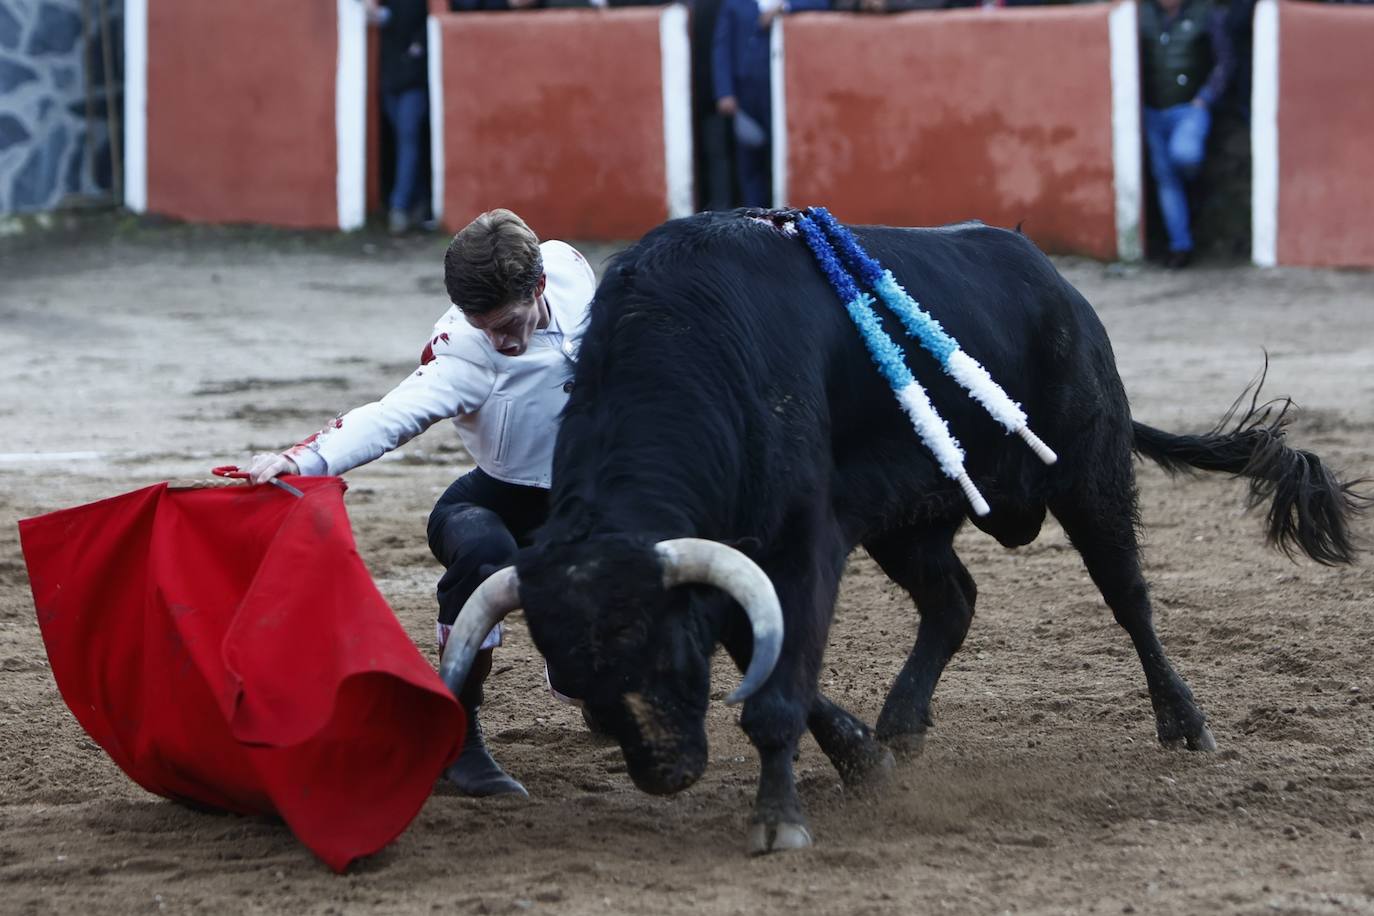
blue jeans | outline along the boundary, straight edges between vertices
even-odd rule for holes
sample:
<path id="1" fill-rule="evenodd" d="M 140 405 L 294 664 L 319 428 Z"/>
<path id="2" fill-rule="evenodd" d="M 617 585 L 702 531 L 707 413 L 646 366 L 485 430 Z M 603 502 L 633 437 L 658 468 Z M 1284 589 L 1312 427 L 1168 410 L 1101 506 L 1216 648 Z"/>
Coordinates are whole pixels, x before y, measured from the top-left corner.
<path id="1" fill-rule="evenodd" d="M 389 205 L 391 210 L 409 211 L 417 201 L 418 170 L 423 123 L 428 117 L 427 89 L 415 88 L 396 93 L 383 93 L 383 105 L 386 116 L 393 128 L 395 139 L 395 174 Z"/>
<path id="2" fill-rule="evenodd" d="M 1206 107 L 1186 103 L 1162 109 L 1143 108 L 1144 121 L 1151 171 L 1157 187 L 1160 205 L 1169 241 L 1170 250 L 1174 252 L 1192 251 L 1193 247 L 1185 183 L 1196 177 L 1204 158 L 1206 142 L 1211 124 L 1211 113 Z"/>

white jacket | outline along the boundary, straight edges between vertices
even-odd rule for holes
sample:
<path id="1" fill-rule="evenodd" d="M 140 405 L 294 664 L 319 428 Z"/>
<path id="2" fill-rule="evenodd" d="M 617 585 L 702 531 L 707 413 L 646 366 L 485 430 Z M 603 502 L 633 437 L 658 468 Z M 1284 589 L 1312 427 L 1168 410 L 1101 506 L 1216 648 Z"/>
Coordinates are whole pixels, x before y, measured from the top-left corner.
<path id="1" fill-rule="evenodd" d="M 544 295 L 550 311 L 550 326 L 534 333 L 524 354 L 510 358 L 497 352 L 482 332 L 469 325 L 455 305 L 439 319 L 422 354 L 420 367 L 380 400 L 349 411 L 321 431 L 286 452 L 304 475 L 341 474 L 405 443 L 440 419 L 452 418 L 464 444 L 480 468 L 497 479 L 513 484 L 549 488 L 558 417 L 568 398 L 574 360 L 589 305 L 595 290 L 595 275 L 584 257 L 565 242 L 549 241 L 541 244 L 546 280 Z"/>

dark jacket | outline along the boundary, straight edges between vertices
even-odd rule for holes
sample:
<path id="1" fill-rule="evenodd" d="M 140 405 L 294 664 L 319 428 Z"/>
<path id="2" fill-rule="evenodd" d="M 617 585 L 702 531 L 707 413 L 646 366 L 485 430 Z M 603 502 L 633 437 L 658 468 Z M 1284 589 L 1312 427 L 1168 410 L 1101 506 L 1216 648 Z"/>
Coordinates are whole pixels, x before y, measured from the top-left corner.
<path id="1" fill-rule="evenodd" d="M 1190 102 L 1198 96 L 1211 108 L 1225 91 L 1234 67 L 1234 53 L 1225 25 L 1225 13 L 1212 5 L 1211 0 L 1185 0 L 1173 16 L 1167 16 L 1157 0 L 1144 0 L 1139 9 L 1139 22 L 1144 102 L 1147 107 L 1162 108 Z"/>
<path id="2" fill-rule="evenodd" d="M 734 95 L 739 103 L 753 118 L 766 120 L 769 114 L 770 40 L 769 30 L 760 28 L 758 24 L 760 13 L 756 0 L 723 0 L 718 13 L 713 41 L 713 86 L 715 99 Z M 787 6 L 792 12 L 829 9 L 829 0 L 791 0 Z"/>
<path id="3" fill-rule="evenodd" d="M 397 93 L 416 88 L 425 88 L 428 82 L 427 47 L 427 0 L 385 0 L 382 5 L 390 11 L 388 18 L 379 30 L 380 84 L 383 93 Z"/>

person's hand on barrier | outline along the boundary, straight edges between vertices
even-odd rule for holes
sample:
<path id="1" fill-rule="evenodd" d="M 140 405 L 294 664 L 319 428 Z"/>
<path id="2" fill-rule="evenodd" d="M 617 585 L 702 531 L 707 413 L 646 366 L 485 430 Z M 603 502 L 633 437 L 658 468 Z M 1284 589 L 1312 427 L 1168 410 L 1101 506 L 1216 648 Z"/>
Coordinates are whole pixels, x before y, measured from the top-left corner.
<path id="1" fill-rule="evenodd" d="M 262 453 L 254 456 L 247 470 L 250 482 L 254 484 L 261 484 L 283 474 L 295 475 L 300 472 L 295 462 L 284 454 L 276 453 Z"/>
<path id="2" fill-rule="evenodd" d="M 717 102 L 717 109 L 718 113 L 727 117 L 732 117 L 737 113 L 738 109 L 737 99 L 733 95 L 720 98 Z"/>

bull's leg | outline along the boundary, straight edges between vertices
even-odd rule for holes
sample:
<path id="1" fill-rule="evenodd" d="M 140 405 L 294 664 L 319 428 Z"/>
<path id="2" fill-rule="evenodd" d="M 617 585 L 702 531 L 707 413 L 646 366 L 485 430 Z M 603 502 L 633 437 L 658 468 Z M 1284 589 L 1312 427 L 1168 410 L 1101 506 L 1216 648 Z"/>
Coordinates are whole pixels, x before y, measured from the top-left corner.
<path id="1" fill-rule="evenodd" d="M 1072 499 L 1056 501 L 1050 507 L 1083 559 L 1089 573 L 1119 623 L 1131 637 L 1142 664 L 1156 719 L 1158 739 L 1164 746 L 1209 751 L 1217 748 L 1204 716 L 1185 681 L 1175 672 L 1153 627 L 1148 588 L 1140 569 L 1134 526 L 1134 495 L 1132 487 L 1093 489 L 1094 506 L 1082 506 Z M 1113 505 L 1107 489 L 1126 489 L 1124 505 Z"/>
<path id="2" fill-rule="evenodd" d="M 960 522 L 955 521 L 936 526 L 909 527 L 866 541 L 865 548 L 886 574 L 912 596 L 920 615 L 916 641 L 885 702 L 877 722 L 877 736 L 885 745 L 910 756 L 920 753 L 928 730 L 933 724 L 930 708 L 933 692 L 950 658 L 961 646 L 973 618 L 977 590 L 974 581 L 953 550 L 953 538 Z"/>
<path id="3" fill-rule="evenodd" d="M 832 763 L 847 786 L 856 787 L 879 781 L 891 772 L 894 760 L 891 753 L 877 739 L 872 729 L 852 714 L 818 693 L 812 705 L 807 724 L 821 749 Z"/>
<path id="4" fill-rule="evenodd" d="M 782 655 L 768 682 L 745 703 L 740 725 L 760 755 L 760 776 L 747 847 L 750 855 L 811 846 L 812 839 L 796 788 L 793 769 L 799 738 L 804 727 L 808 704 L 788 696 L 787 684 L 798 685 L 800 673 L 791 649 L 792 631 L 789 627 Z M 750 652 L 748 636 L 742 645 L 728 633 L 723 642 L 741 670 L 747 669 Z M 813 691 L 818 665 L 809 689 Z"/>
<path id="5" fill-rule="evenodd" d="M 760 779 L 748 839 L 748 851 L 757 854 L 811 846 L 812 839 L 796 788 L 793 765 L 799 741 L 816 697 L 816 685 L 845 554 L 837 544 L 833 549 L 818 548 L 765 567 L 776 588 L 786 621 L 782 654 L 765 685 L 745 702 L 740 724 L 760 755 Z M 747 627 L 726 629 L 722 641 L 741 669 L 747 668 L 752 642 Z"/>

